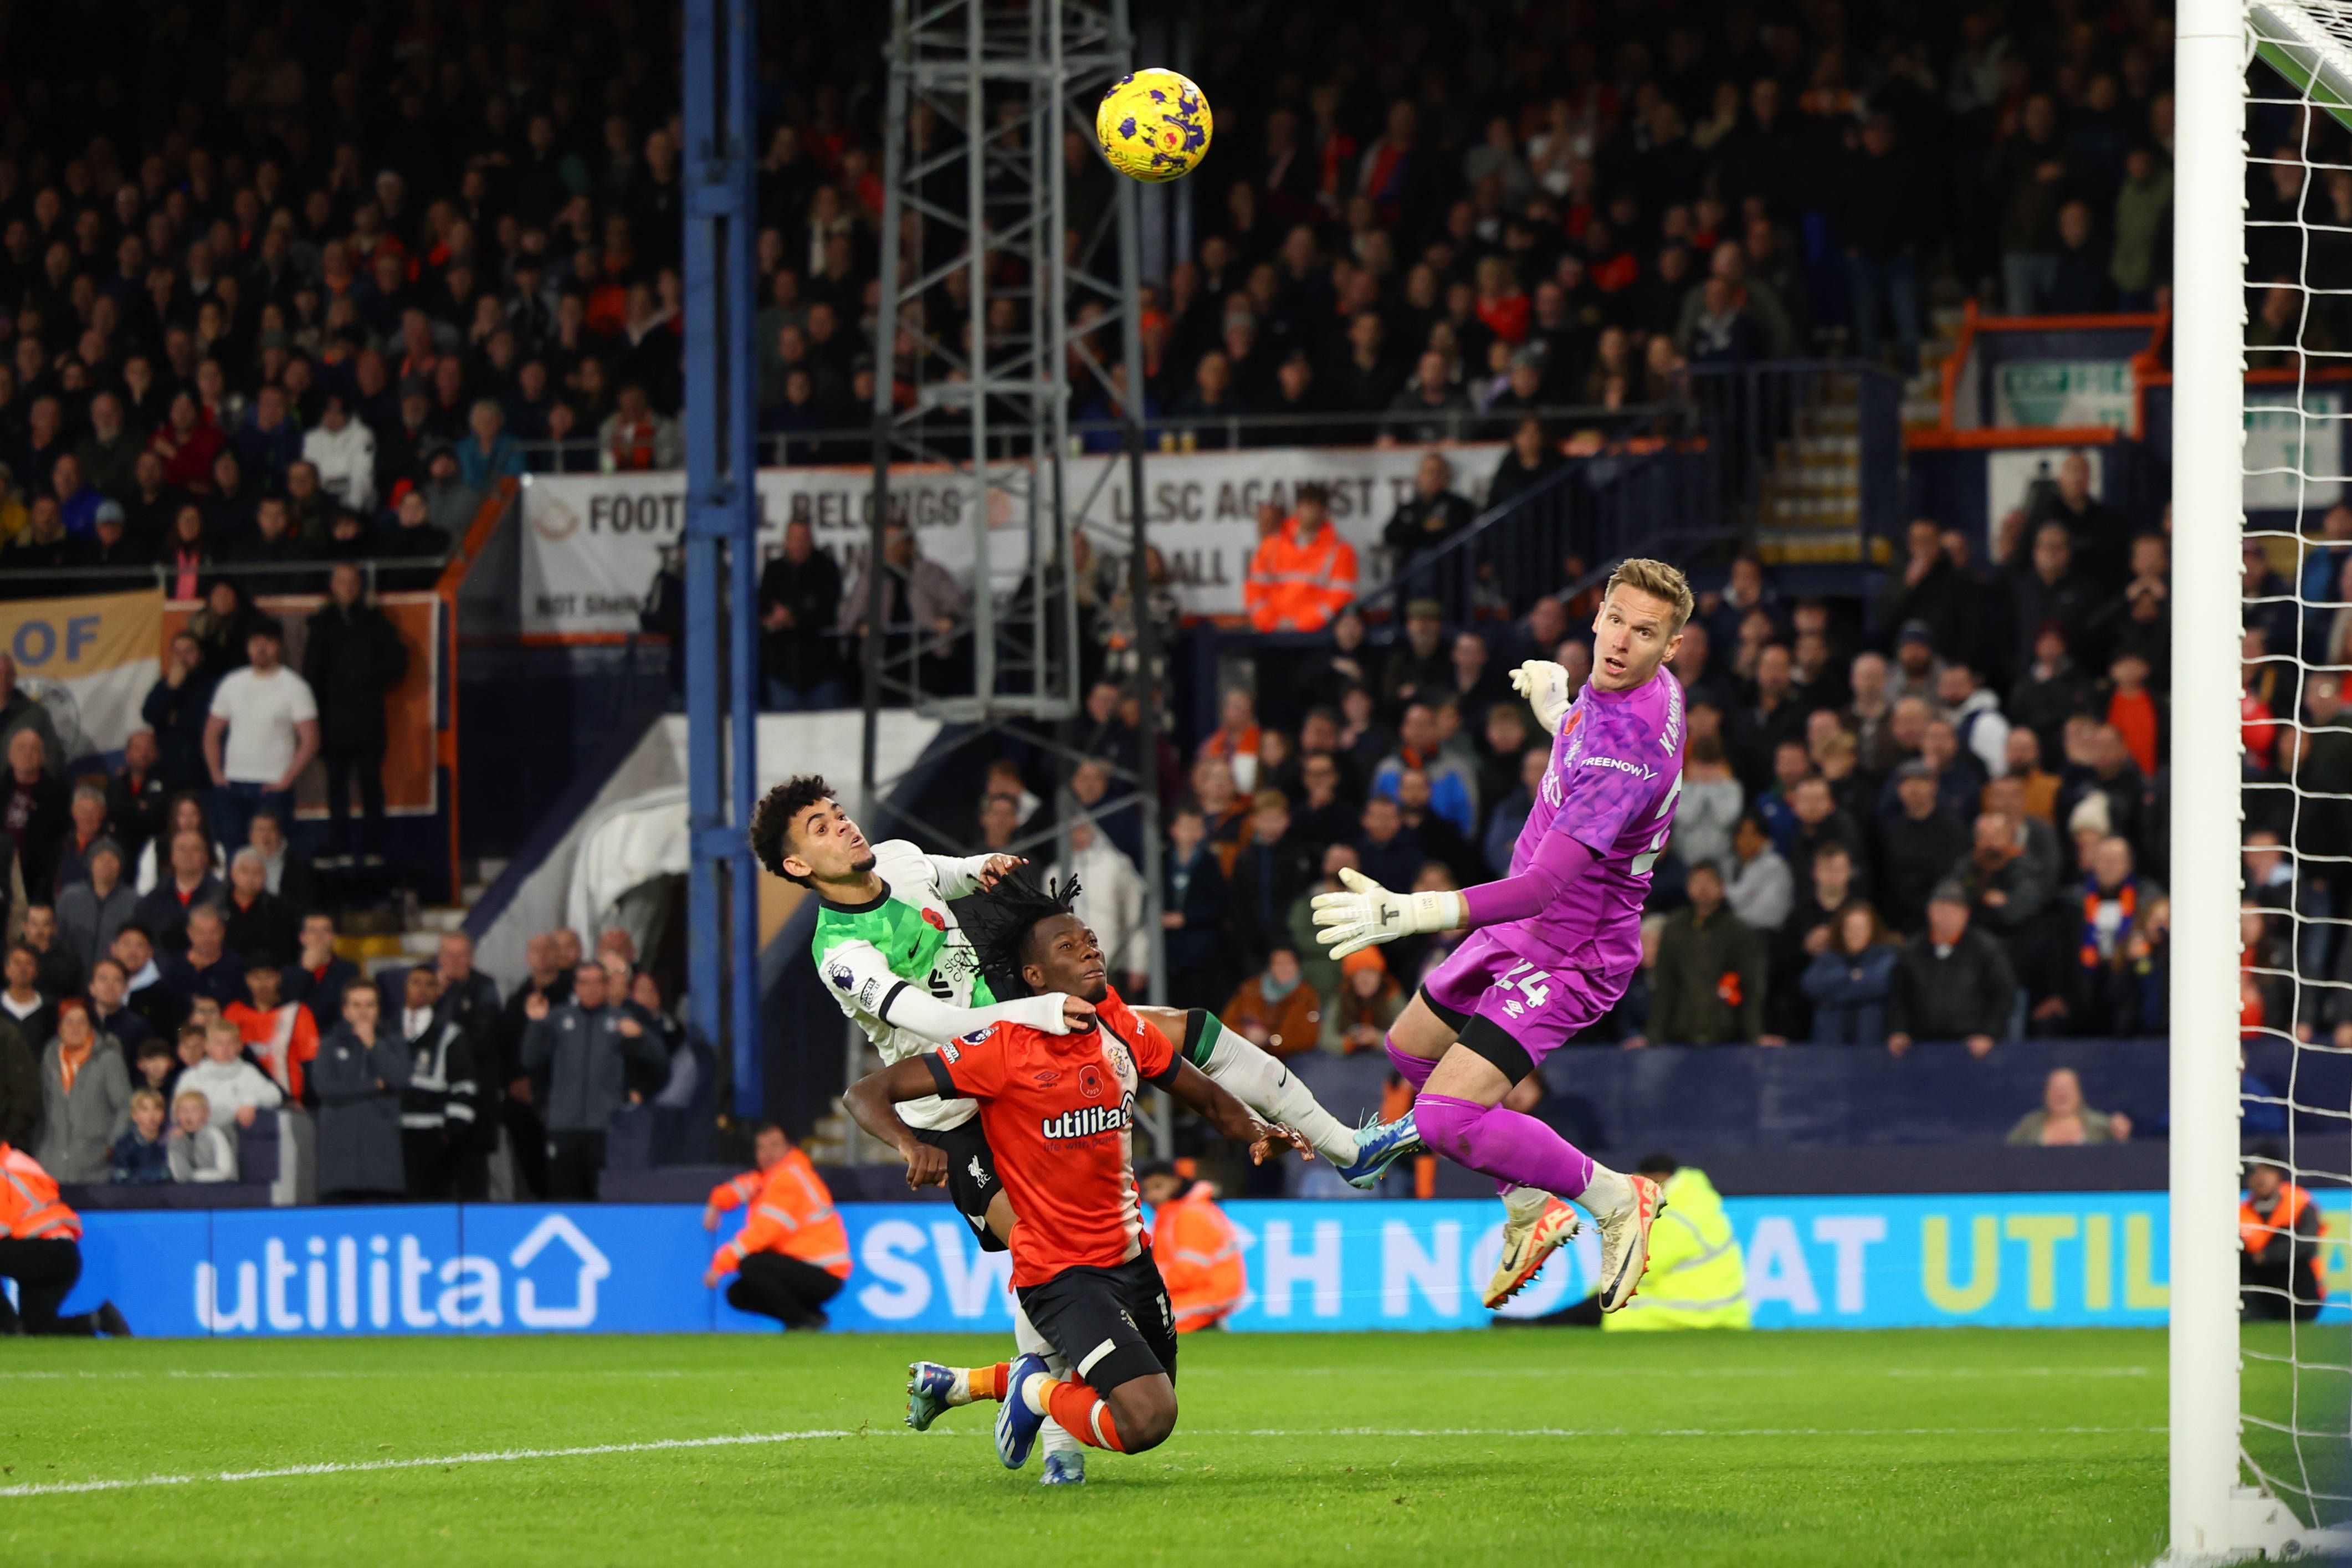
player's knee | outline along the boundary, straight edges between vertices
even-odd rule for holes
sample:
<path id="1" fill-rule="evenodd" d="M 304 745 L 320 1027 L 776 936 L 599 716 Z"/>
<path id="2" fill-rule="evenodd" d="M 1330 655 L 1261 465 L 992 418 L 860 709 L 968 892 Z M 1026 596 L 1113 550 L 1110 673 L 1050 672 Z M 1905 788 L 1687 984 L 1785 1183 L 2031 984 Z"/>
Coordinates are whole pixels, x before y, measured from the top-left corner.
<path id="1" fill-rule="evenodd" d="M 1129 1454 L 1146 1451 L 1164 1442 L 1175 1430 L 1177 1405 L 1172 1387 L 1165 1379 L 1149 1378 L 1133 1381 L 1104 1396 L 1117 1426 L 1123 1449 Z"/>

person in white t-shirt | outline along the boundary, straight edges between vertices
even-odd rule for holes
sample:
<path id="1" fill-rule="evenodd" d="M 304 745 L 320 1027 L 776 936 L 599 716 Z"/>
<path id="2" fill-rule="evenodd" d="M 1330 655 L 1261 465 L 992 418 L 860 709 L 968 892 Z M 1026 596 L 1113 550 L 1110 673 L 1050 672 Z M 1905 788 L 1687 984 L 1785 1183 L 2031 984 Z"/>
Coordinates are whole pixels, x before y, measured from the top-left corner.
<path id="1" fill-rule="evenodd" d="M 214 785 L 215 834 L 223 844 L 246 844 L 253 814 L 267 806 L 283 821 L 290 820 L 293 784 L 320 750 L 320 723 L 315 696 L 307 680 L 282 662 L 282 630 L 275 618 L 264 615 L 252 622 L 246 645 L 250 664 L 222 678 L 213 696 L 202 744 Z"/>

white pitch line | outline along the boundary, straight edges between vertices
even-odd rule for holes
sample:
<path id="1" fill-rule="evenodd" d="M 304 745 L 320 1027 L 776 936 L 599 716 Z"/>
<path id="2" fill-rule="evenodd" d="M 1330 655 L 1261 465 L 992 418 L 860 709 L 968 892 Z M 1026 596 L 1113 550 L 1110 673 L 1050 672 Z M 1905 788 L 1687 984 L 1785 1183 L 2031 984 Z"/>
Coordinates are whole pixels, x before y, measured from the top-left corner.
<path id="1" fill-rule="evenodd" d="M 238 1471 L 20 1485 L 0 1488 L 0 1498 L 23 1498 L 211 1482 L 236 1482 L 554 1458 L 741 1446 L 771 1445 L 802 1440 L 853 1436 L 855 1432 L 835 1429 L 808 1430 L 561 1447 L 496 1450 L 433 1458 L 320 1463 Z"/>
<path id="2" fill-rule="evenodd" d="M 561 1447 L 496 1450 L 432 1458 L 319 1463 L 250 1470 L 0 1486 L 0 1499 L 27 1498 L 215 1482 L 235 1482 L 453 1467 L 460 1465 L 774 1444 L 859 1436 L 844 1428 L 806 1430 Z M 1733 1428 L 1472 1428 L 1340 1427 L 1301 1429 L 1197 1429 L 1179 1432 L 1179 1437 L 1376 1437 L 1501 1438 L 1877 1436 L 1953 1436 L 2163 1434 L 2165 1426 L 2050 1426 L 1856 1428 L 1788 1427 Z M 981 1431 L 940 1428 L 929 1436 L 966 1437 L 984 1436 Z M 908 1437 L 916 1435 L 883 1427 L 866 1436 Z"/>

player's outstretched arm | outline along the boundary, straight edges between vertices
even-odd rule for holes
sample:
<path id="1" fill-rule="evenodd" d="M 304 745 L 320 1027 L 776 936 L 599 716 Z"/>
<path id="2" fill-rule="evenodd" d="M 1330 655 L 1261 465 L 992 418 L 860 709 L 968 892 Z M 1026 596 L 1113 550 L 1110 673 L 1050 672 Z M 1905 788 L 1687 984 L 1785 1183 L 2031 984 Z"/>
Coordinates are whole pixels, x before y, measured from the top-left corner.
<path id="1" fill-rule="evenodd" d="M 906 1058 L 856 1081 L 844 1093 L 844 1103 L 860 1127 L 872 1136 L 895 1147 L 907 1162 L 906 1179 L 910 1189 L 946 1184 L 947 1172 L 945 1154 L 934 1146 L 920 1142 L 892 1109 L 896 1104 L 939 1094 L 940 1089 L 927 1056 Z"/>
<path id="2" fill-rule="evenodd" d="M 1591 848 L 1564 831 L 1547 833 L 1535 857 L 1520 874 L 1461 891 L 1393 892 L 1350 868 L 1339 872 L 1347 891 L 1317 895 L 1312 909 L 1318 941 L 1337 958 L 1407 935 L 1505 923 L 1528 918 L 1559 897 L 1597 858 Z"/>
<path id="3" fill-rule="evenodd" d="M 999 1023 L 1023 1024 L 1058 1036 L 1088 1026 L 1094 1016 L 1094 1007 L 1083 999 L 1060 993 L 1050 993 L 979 1007 L 960 1007 L 938 999 L 910 983 L 898 984 L 880 1006 L 880 1016 L 888 1023 L 940 1044 Z"/>
<path id="4" fill-rule="evenodd" d="M 992 889 L 1002 877 L 1028 862 L 1026 858 L 1004 854 L 992 854 L 965 858 L 929 855 L 944 898 L 953 899 Z"/>
<path id="5" fill-rule="evenodd" d="M 1286 1145 L 1311 1155 L 1313 1147 L 1298 1133 L 1287 1128 L 1264 1122 L 1236 1098 L 1190 1063 L 1179 1058 L 1172 1077 L 1163 1081 L 1170 1094 L 1202 1116 L 1223 1138 L 1248 1145 L 1254 1163 L 1262 1163 L 1276 1151 Z"/>

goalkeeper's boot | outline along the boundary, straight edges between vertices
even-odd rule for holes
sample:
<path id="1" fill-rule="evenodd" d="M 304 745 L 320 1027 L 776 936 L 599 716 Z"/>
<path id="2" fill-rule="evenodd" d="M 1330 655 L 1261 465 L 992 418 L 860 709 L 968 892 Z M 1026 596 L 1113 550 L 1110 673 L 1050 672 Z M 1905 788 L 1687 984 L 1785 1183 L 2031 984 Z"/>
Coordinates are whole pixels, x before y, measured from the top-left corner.
<path id="1" fill-rule="evenodd" d="M 955 1370 L 940 1363 L 919 1362 L 909 1365 L 906 1425 L 918 1431 L 925 1431 L 950 1405 L 956 1379 Z"/>
<path id="2" fill-rule="evenodd" d="M 1020 1469 L 1024 1466 L 1045 1419 L 1041 1414 L 1031 1410 L 1023 1391 L 1030 1377 L 1048 1373 L 1044 1359 L 1034 1353 L 1024 1353 L 1012 1363 L 993 1433 L 999 1459 L 1008 1469 Z"/>
<path id="3" fill-rule="evenodd" d="M 1502 1254 L 1481 1299 L 1488 1309 L 1496 1309 L 1533 1280 L 1550 1253 L 1578 1234 L 1580 1223 L 1573 1207 L 1554 1195 L 1533 1218 L 1523 1221 L 1515 1216 L 1507 1220 Z"/>
<path id="4" fill-rule="evenodd" d="M 1050 1452 L 1045 1457 L 1041 1485 L 1051 1486 L 1083 1484 L 1086 1479 L 1083 1449 L 1067 1452 Z"/>
<path id="5" fill-rule="evenodd" d="M 1390 1165 L 1399 1159 L 1423 1148 L 1413 1114 L 1410 1111 L 1393 1121 L 1369 1123 L 1356 1131 L 1357 1159 L 1337 1173 L 1352 1186 L 1367 1190 L 1374 1188 Z"/>
<path id="6" fill-rule="evenodd" d="M 1654 1222 L 1667 1204 L 1659 1184 L 1637 1174 L 1626 1178 L 1632 1189 L 1631 1200 L 1607 1213 L 1594 1215 L 1601 1233 L 1601 1248 L 1599 1299 L 1602 1312 L 1612 1312 L 1622 1309 L 1635 1292 L 1646 1266 L 1649 1237 Z"/>

